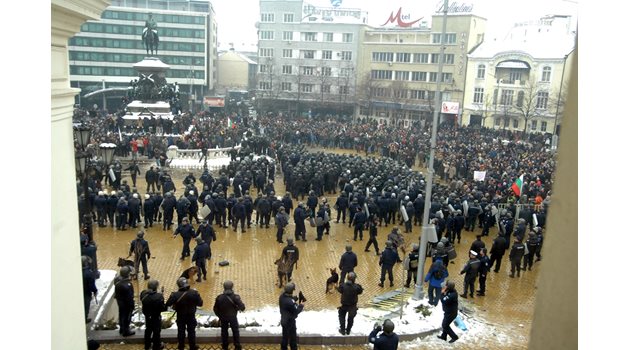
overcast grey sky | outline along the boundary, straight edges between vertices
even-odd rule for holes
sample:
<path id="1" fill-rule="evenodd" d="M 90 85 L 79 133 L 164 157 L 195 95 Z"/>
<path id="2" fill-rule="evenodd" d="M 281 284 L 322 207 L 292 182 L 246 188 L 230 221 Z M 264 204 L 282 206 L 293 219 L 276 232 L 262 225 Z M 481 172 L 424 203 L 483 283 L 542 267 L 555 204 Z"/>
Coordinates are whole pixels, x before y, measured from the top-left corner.
<path id="1" fill-rule="evenodd" d="M 473 4 L 473 13 L 488 19 L 487 32 L 491 37 L 495 33 L 501 33 L 513 23 L 528 20 L 532 20 L 547 14 L 567 14 L 572 15 L 577 19 L 577 1 L 571 0 L 448 0 L 451 4 L 455 2 L 460 3 Z M 255 23 L 259 18 L 259 0 L 211 0 L 217 16 L 219 41 L 221 47 L 230 42 L 255 45 L 257 41 Z M 392 11 L 397 12 L 398 8 L 402 7 L 402 14 L 409 13 L 412 20 L 421 17 L 429 19 L 443 0 L 393 0 L 389 1 L 363 0 L 342 0 L 341 7 L 352 8 L 360 8 L 368 13 L 368 20 L 370 25 L 379 26 L 386 21 Z M 316 6 L 330 7 L 330 0 L 304 0 Z"/>

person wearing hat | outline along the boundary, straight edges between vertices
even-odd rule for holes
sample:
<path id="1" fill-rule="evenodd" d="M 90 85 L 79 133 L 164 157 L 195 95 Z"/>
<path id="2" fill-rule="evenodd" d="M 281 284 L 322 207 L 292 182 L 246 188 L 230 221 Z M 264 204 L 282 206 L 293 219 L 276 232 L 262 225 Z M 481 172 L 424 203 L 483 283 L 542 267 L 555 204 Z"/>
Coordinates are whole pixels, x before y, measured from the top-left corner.
<path id="1" fill-rule="evenodd" d="M 467 217 L 465 221 L 465 227 L 466 231 L 473 232 L 475 228 L 476 224 L 476 221 L 482 210 L 477 199 L 475 199 L 472 204 L 468 207 Z"/>
<path id="2" fill-rule="evenodd" d="M 119 327 L 119 333 L 124 337 L 133 335 L 136 333 L 130 330 L 131 319 L 134 308 L 134 288 L 130 280 L 131 268 L 128 266 L 122 266 L 119 273 L 114 280 L 114 296 L 117 302 L 119 313 L 118 311 Z"/>
<path id="3" fill-rule="evenodd" d="M 358 300 L 358 295 L 362 294 L 363 288 L 360 284 L 356 283 L 356 274 L 353 272 L 349 272 L 345 281 L 341 280 L 339 285 L 338 290 L 341 295 L 341 305 L 338 310 L 340 326 L 339 331 L 342 335 L 349 335 L 354 322 L 354 319 L 358 310 L 357 306 Z M 347 316 L 347 324 L 346 321 L 346 314 Z"/>
<path id="4" fill-rule="evenodd" d="M 288 225 L 289 221 L 289 217 L 287 213 L 285 213 L 285 207 L 281 206 L 278 211 L 278 212 L 275 217 L 275 223 L 277 227 L 276 239 L 278 243 L 283 243 L 282 238 L 284 231 L 285 227 Z"/>
<path id="5" fill-rule="evenodd" d="M 417 271 L 419 259 L 419 246 L 416 242 L 412 246 L 412 250 L 409 255 L 409 268 L 407 271 L 407 275 L 405 284 L 405 288 L 409 288 L 411 280 L 413 277 L 414 286 L 417 282 L 417 277 L 418 271 Z"/>
<path id="6" fill-rule="evenodd" d="M 155 211 L 155 202 L 151 195 L 147 193 L 146 195 L 145 193 L 145 200 L 143 205 L 144 223 L 145 229 L 151 227 L 152 227 L 154 219 Z"/>
<path id="7" fill-rule="evenodd" d="M 304 309 L 304 301 L 298 301 L 297 297 L 293 296 L 293 292 L 295 291 L 295 284 L 291 282 L 285 285 L 283 294 L 280 295 L 279 300 L 279 309 L 281 316 L 280 325 L 281 323 L 282 331 L 281 350 L 287 350 L 289 345 L 292 350 L 298 350 L 297 341 L 297 337 L 296 320 L 298 316 Z"/>
<path id="8" fill-rule="evenodd" d="M 529 233 L 528 238 L 526 242 L 527 250 L 527 254 L 524 259 L 523 266 L 522 270 L 524 271 L 529 270 L 530 272 L 533 265 L 534 259 L 533 261 L 534 256 L 538 249 L 539 239 L 533 231 Z"/>
<path id="9" fill-rule="evenodd" d="M 440 300 L 442 304 L 444 315 L 442 322 L 442 334 L 436 337 L 445 341 L 446 341 L 448 335 L 451 337 L 450 344 L 460 339 L 450 326 L 457 316 L 458 310 L 458 297 L 454 282 L 449 279 L 443 289 Z"/>
<path id="10" fill-rule="evenodd" d="M 394 350 L 398 349 L 399 337 L 394 331 L 395 325 L 390 319 L 386 319 L 381 327 L 377 322 L 368 337 L 370 343 L 374 344 L 374 350 Z M 380 335 L 377 334 L 382 331 Z"/>
<path id="11" fill-rule="evenodd" d="M 198 198 L 193 190 L 189 190 L 188 193 L 187 198 L 190 203 L 190 204 L 188 208 L 188 216 L 190 223 L 194 219 L 198 225 L 200 222 L 198 215 L 199 206 L 197 200 Z"/>
<path id="12" fill-rule="evenodd" d="M 339 284 L 344 283 L 345 278 L 347 273 L 355 271 L 353 270 L 358 264 L 358 259 L 356 254 L 352 250 L 352 246 L 348 244 L 345 248 L 345 252 L 342 255 L 339 263 L 340 275 Z"/>
<path id="13" fill-rule="evenodd" d="M 134 267 L 136 272 L 133 278 L 136 279 L 138 278 L 138 273 L 141 262 L 145 281 L 150 278 L 148 273 L 147 262 L 150 258 L 151 254 L 148 242 L 144 238 L 144 231 L 140 230 L 142 231 L 137 232 L 137 238 L 131 241 L 130 246 L 129 253 L 127 259 L 134 253 Z"/>
<path id="14" fill-rule="evenodd" d="M 383 288 L 386 274 L 387 272 L 389 279 L 390 283 L 390 287 L 394 287 L 393 278 L 393 267 L 397 262 L 402 262 L 396 250 L 393 245 L 392 241 L 388 240 L 386 243 L 386 247 L 379 259 L 379 264 L 381 267 L 381 272 L 380 283 L 377 285 Z"/>
<path id="15" fill-rule="evenodd" d="M 133 193 L 128 201 L 129 217 L 128 221 L 130 226 L 133 228 L 137 228 L 137 224 L 142 221 L 140 217 L 141 203 L 138 193 Z"/>
<path id="16" fill-rule="evenodd" d="M 297 271 L 297 265 L 299 258 L 299 251 L 298 247 L 294 245 L 293 239 L 289 238 L 287 240 L 287 245 L 283 248 L 282 253 L 280 259 L 287 262 L 288 267 L 287 276 L 287 281 L 291 281 L 293 269 L 294 265 Z"/>
<path id="17" fill-rule="evenodd" d="M 167 192 L 164 196 L 164 198 L 160 206 L 163 212 L 163 230 L 170 230 L 173 223 L 173 217 L 175 208 L 177 204 L 177 201 L 171 192 Z"/>
<path id="18" fill-rule="evenodd" d="M 197 290 L 191 289 L 187 279 L 181 276 L 177 281 L 178 291 L 172 292 L 165 305 L 174 309 L 177 315 L 176 321 L 177 329 L 178 349 L 183 350 L 185 346 L 186 331 L 188 334 L 189 349 L 197 349 L 196 342 L 196 328 L 197 324 L 196 317 L 196 313 L 197 307 L 203 306 L 203 300 Z"/>
<path id="19" fill-rule="evenodd" d="M 476 240 L 472 242 L 472 243 L 469 250 L 475 251 L 478 255 L 483 247 L 484 248 L 485 248 L 485 244 L 481 239 L 482 235 L 481 234 L 477 234 L 479 235 L 476 235 Z"/>
<path id="20" fill-rule="evenodd" d="M 245 311 L 245 306 L 238 294 L 234 293 L 233 286 L 234 288 L 233 282 L 228 280 L 223 283 L 224 292 L 216 297 L 213 309 L 220 321 L 221 327 L 221 335 L 222 349 L 227 350 L 229 345 L 228 328 L 231 328 L 235 350 L 241 350 L 239 326 L 237 315 L 238 311 Z"/>
<path id="21" fill-rule="evenodd" d="M 98 227 L 106 227 L 105 223 L 106 217 L 106 212 L 107 198 L 104 191 L 99 191 L 97 196 L 95 197 L 94 201 L 94 205 L 97 213 L 97 217 Z"/>
<path id="22" fill-rule="evenodd" d="M 150 169 L 146 171 L 145 175 L 145 179 L 147 184 L 147 192 L 151 191 L 155 192 L 156 190 L 156 186 L 158 175 L 153 166 L 150 166 Z"/>
<path id="23" fill-rule="evenodd" d="M 162 324 L 161 313 L 167 310 L 164 299 L 163 294 L 158 292 L 159 282 L 156 280 L 150 280 L 147 285 L 147 289 L 142 291 L 140 295 L 140 299 L 142 304 L 142 311 L 145 317 L 144 348 L 147 349 L 158 350 L 163 349 L 164 345 L 161 341 L 161 329 Z"/>
<path id="24" fill-rule="evenodd" d="M 494 266 L 494 272 L 497 273 L 499 272 L 501 265 L 502 258 L 507 248 L 507 240 L 503 234 L 499 233 L 499 234 L 494 240 L 492 246 L 490 250 L 490 256 L 489 267 Z"/>
<path id="25" fill-rule="evenodd" d="M 106 205 L 106 209 L 107 219 L 110 225 L 110 227 L 114 227 L 115 221 L 115 215 L 118 201 L 117 192 L 113 190 L 112 190 L 109 197 L 107 199 Z"/>
<path id="26" fill-rule="evenodd" d="M 234 232 L 237 232 L 237 228 L 240 221 L 241 230 L 242 234 L 246 232 L 246 226 L 245 228 L 246 220 L 246 215 L 247 217 L 246 209 L 243 197 L 239 197 L 236 204 L 235 203 L 232 209 L 232 225 Z"/>
<path id="27" fill-rule="evenodd" d="M 517 273 L 517 277 L 520 277 L 521 266 L 521 262 L 523 257 L 526 253 L 526 247 L 519 238 L 518 236 L 515 236 L 514 243 L 511 248 L 509 257 L 511 264 L 511 272 L 509 277 L 514 278 L 515 269 Z"/>
<path id="28" fill-rule="evenodd" d="M 346 217 L 346 211 L 348 207 L 348 198 L 346 192 L 341 191 L 340 195 L 336 200 L 334 207 L 337 211 L 337 216 L 336 223 L 339 223 L 340 216 L 342 219 L 342 223 L 346 224 L 345 223 Z"/>
<path id="29" fill-rule="evenodd" d="M 478 275 L 481 264 L 481 262 L 479 261 L 477 252 L 471 250 L 469 253 L 469 259 L 460 272 L 460 274 L 465 274 L 464 279 L 464 289 L 463 294 L 459 294 L 462 297 L 467 299 L 468 291 L 470 288 L 470 297 L 474 298 L 475 287 L 474 286 L 476 279 Z"/>
<path id="30" fill-rule="evenodd" d="M 485 296 L 486 284 L 487 274 L 490 269 L 490 260 L 488 254 L 487 248 L 483 247 L 480 251 L 479 256 L 480 265 L 479 272 L 479 290 L 477 290 L 477 296 Z"/>
<path id="31" fill-rule="evenodd" d="M 133 187 L 136 187 L 137 176 L 141 174 L 141 172 L 139 166 L 138 166 L 136 161 L 134 160 L 130 166 L 124 169 L 130 171 L 130 174 L 132 179 Z"/>
<path id="32" fill-rule="evenodd" d="M 379 221 L 380 220 L 378 216 L 374 215 L 371 219 L 369 225 L 369 239 L 364 250 L 366 252 L 370 252 L 369 248 L 373 243 L 376 253 L 377 257 L 379 254 L 379 249 L 377 240 L 376 236 L 377 237 Z"/>
<path id="33" fill-rule="evenodd" d="M 197 273 L 198 276 L 196 281 L 201 283 L 201 278 L 203 274 L 203 280 L 206 280 L 207 273 L 206 268 L 206 260 L 210 258 L 210 249 L 208 244 L 204 241 L 202 237 L 198 236 L 196 238 L 197 245 L 194 250 L 192 260 L 198 268 Z"/>
<path id="34" fill-rule="evenodd" d="M 211 250 L 211 243 L 216 240 L 216 233 L 211 224 L 207 219 L 203 219 L 196 232 L 196 236 L 201 237 L 205 243 L 207 243 L 210 249 L 210 258 L 212 253 Z"/>
<path id="35" fill-rule="evenodd" d="M 300 236 L 304 242 L 306 240 L 306 227 L 304 222 L 309 216 L 304 206 L 304 202 L 299 202 L 298 206 L 295 210 L 293 216 L 296 227 L 294 232 L 295 240 L 300 240 Z"/>
<path id="36" fill-rule="evenodd" d="M 173 235 L 174 239 L 178 234 L 182 236 L 183 242 L 183 246 L 181 255 L 180 260 L 184 260 L 186 256 L 190 256 L 190 243 L 191 239 L 195 236 L 195 230 L 193 226 L 189 222 L 188 218 L 184 217 L 182 220 L 182 224 L 178 226 Z"/>
<path id="37" fill-rule="evenodd" d="M 188 210 L 191 204 L 189 199 L 183 194 L 179 197 L 179 198 L 176 203 L 177 221 L 178 225 L 181 225 L 182 221 L 183 218 L 187 218 L 188 216 Z M 190 218 L 189 221 L 190 223 Z"/>

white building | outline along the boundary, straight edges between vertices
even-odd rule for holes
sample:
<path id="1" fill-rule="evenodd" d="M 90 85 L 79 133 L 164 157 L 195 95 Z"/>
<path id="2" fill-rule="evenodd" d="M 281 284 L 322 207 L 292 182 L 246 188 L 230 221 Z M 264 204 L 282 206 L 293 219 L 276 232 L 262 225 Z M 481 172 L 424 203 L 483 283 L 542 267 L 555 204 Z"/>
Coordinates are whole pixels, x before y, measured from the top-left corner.
<path id="1" fill-rule="evenodd" d="M 534 21 L 516 24 L 503 40 L 485 42 L 468 55 L 468 61 L 462 124 L 517 131 L 554 133 L 555 126 L 559 125 L 562 118 L 565 96 L 576 36 L 571 24 L 571 17 L 552 15 Z"/>

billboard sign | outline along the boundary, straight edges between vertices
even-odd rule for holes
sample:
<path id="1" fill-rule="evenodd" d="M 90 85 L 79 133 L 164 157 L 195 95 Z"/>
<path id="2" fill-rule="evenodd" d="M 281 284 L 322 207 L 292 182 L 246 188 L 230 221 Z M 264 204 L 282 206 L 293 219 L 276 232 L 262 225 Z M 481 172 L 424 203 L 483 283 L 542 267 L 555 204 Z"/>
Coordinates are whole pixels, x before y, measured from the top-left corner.
<path id="1" fill-rule="evenodd" d="M 216 97 L 204 96 L 203 104 L 207 107 L 210 107 L 221 108 L 225 107 L 225 101 L 224 97 Z"/>

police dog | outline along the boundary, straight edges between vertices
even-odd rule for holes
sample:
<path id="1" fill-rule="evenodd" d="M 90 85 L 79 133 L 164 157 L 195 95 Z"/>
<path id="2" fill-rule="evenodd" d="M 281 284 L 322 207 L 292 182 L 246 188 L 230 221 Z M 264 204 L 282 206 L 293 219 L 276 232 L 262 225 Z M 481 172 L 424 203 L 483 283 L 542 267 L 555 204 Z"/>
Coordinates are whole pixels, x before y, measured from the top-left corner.
<path id="1" fill-rule="evenodd" d="M 183 273 L 179 276 L 185 278 L 192 284 L 193 281 L 196 281 L 197 276 L 198 272 L 198 267 L 196 266 L 192 266 L 183 271 Z"/>
<path id="2" fill-rule="evenodd" d="M 331 292 L 331 289 L 336 288 L 338 285 L 339 279 L 339 275 L 336 270 L 336 268 L 331 268 L 333 269 L 330 269 L 331 276 L 327 279 L 326 284 L 326 288 L 325 293 L 327 294 Z"/>
<path id="3" fill-rule="evenodd" d="M 131 271 L 129 276 L 136 277 L 135 264 L 133 260 L 130 260 L 119 257 L 117 266 L 121 267 L 126 266 L 130 267 Z"/>
<path id="4" fill-rule="evenodd" d="M 290 266 L 288 262 L 281 258 L 279 258 L 273 263 L 278 266 L 277 270 L 278 276 L 278 284 L 279 288 L 282 288 L 284 284 L 288 283 L 288 271 Z"/>

